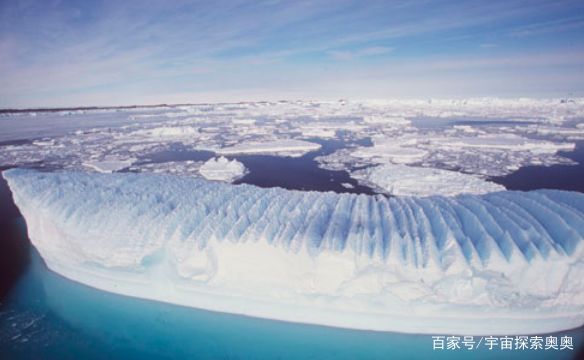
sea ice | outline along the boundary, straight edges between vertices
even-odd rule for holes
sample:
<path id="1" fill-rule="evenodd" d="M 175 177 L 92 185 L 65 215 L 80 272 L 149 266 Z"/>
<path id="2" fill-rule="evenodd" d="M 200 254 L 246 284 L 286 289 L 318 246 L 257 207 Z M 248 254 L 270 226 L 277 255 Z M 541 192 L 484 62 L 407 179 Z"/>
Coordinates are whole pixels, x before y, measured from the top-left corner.
<path id="1" fill-rule="evenodd" d="M 161 138 L 173 138 L 194 137 L 198 135 L 198 129 L 190 126 L 174 126 L 176 127 L 168 126 L 158 127 L 149 129 L 139 130 L 134 133 L 134 135 L 140 135 L 148 137 Z"/>
<path id="2" fill-rule="evenodd" d="M 412 146 L 396 144 L 394 141 L 381 144 L 377 143 L 372 147 L 363 147 L 351 153 L 354 157 L 361 158 L 370 159 L 374 162 L 384 162 L 388 160 L 393 163 L 400 164 L 407 164 L 419 162 L 427 156 L 428 152 L 425 150 Z"/>
<path id="3" fill-rule="evenodd" d="M 560 150 L 569 151 L 574 150 L 575 143 L 556 143 L 548 141 L 529 139 L 513 134 L 490 134 L 488 135 L 482 135 L 471 137 L 440 137 L 427 139 L 431 146 L 439 148 L 477 148 L 498 149 L 508 151 L 530 151 L 534 153 L 555 153 Z"/>
<path id="4" fill-rule="evenodd" d="M 264 189 L 248 185 L 232 185 L 186 177 L 123 173 L 105 174 L 69 172 L 46 173 L 16 168 L 2 173 L 27 224 L 29 237 L 50 269 L 72 280 L 110 292 L 205 309 L 296 322 L 372 330 L 441 334 L 525 334 L 553 332 L 584 325 L 584 194 L 550 190 L 526 192 L 503 191 L 484 195 L 465 195 L 454 197 L 392 197 L 293 191 L 276 188 Z"/>
<path id="5" fill-rule="evenodd" d="M 392 195 L 415 196 L 425 196 L 438 195 L 451 196 L 461 194 L 481 194 L 505 190 L 503 186 L 483 179 L 475 175 L 466 174 L 458 172 L 431 168 L 415 167 L 404 165 L 385 164 L 352 172 L 352 176 L 360 180 L 364 183 L 380 189 Z"/>
<path id="6" fill-rule="evenodd" d="M 103 160 L 107 157 L 122 159 L 136 158 L 139 168 L 151 154 L 174 150 L 178 147 L 184 150 L 217 150 L 219 154 L 272 154 L 278 156 L 297 156 L 319 149 L 320 145 L 306 140 L 318 138 L 334 141 L 341 140 L 347 146 L 317 159 L 323 168 L 351 171 L 355 167 L 391 162 L 437 168 L 456 169 L 479 175 L 502 176 L 528 165 L 574 164 L 569 158 L 561 156 L 560 151 L 572 151 L 575 142 L 584 139 L 584 99 L 503 99 L 484 98 L 460 100 L 311 101 L 262 102 L 239 104 L 200 104 L 119 109 L 72 110 L 52 112 L 1 113 L 0 118 L 3 126 L 0 135 L 0 166 L 26 165 L 81 170 L 89 167 L 84 163 Z M 174 168 L 161 165 L 155 170 L 176 173 Z M 367 139 L 372 139 L 373 147 L 367 146 Z M 109 168 L 106 163 L 97 168 Z M 351 149 L 357 142 L 362 146 Z M 420 121 L 431 126 L 420 126 Z M 193 169 L 192 164 L 183 168 Z"/>
<path id="7" fill-rule="evenodd" d="M 330 169 L 342 169 L 349 170 L 351 163 L 360 164 L 413 164 L 437 168 L 458 169 L 467 173 L 490 176 L 503 176 L 523 166 L 532 165 L 549 165 L 561 163 L 568 164 L 573 163 L 570 159 L 557 155 L 561 151 L 571 151 L 575 149 L 575 143 L 564 141 L 560 142 L 538 139 L 533 139 L 515 134 L 502 132 L 486 133 L 482 130 L 470 131 L 468 127 L 457 127 L 439 132 L 430 132 L 424 136 L 415 132 L 394 133 L 372 136 L 373 146 L 361 146 L 349 152 L 344 149 L 317 159 L 322 167 Z"/>
<path id="8" fill-rule="evenodd" d="M 107 157 L 102 160 L 90 160 L 83 162 L 83 165 L 98 172 L 106 173 L 110 173 L 125 169 L 132 165 L 137 159 L 133 158 L 123 159 L 118 159 L 114 157 Z"/>
<path id="9" fill-rule="evenodd" d="M 302 140 L 287 139 L 285 140 L 281 140 L 265 142 L 253 142 L 243 143 L 228 147 L 221 148 L 216 150 L 216 153 L 223 155 L 242 154 L 277 154 L 281 156 L 286 156 L 297 157 L 311 151 L 317 150 L 322 146 L 319 144 Z"/>
<path id="10" fill-rule="evenodd" d="M 201 161 L 196 161 L 188 160 L 186 161 L 174 161 L 158 163 L 150 163 L 136 164 L 130 167 L 129 166 L 129 170 L 134 172 L 157 173 L 163 173 L 175 175 L 180 176 L 192 176 L 196 177 L 200 176 L 200 167 L 205 163 Z"/>
<path id="11" fill-rule="evenodd" d="M 314 137 L 326 139 L 327 138 L 336 138 L 336 129 L 330 125 L 326 126 L 311 125 L 313 126 L 305 126 L 301 127 L 300 132 L 301 130 L 303 136 L 308 137 Z"/>
<path id="12" fill-rule="evenodd" d="M 230 160 L 224 157 L 217 158 L 213 158 L 204 163 L 200 168 L 199 171 L 207 180 L 216 180 L 228 182 L 232 182 L 237 179 L 245 175 L 246 169 L 242 163 L 234 159 Z"/>

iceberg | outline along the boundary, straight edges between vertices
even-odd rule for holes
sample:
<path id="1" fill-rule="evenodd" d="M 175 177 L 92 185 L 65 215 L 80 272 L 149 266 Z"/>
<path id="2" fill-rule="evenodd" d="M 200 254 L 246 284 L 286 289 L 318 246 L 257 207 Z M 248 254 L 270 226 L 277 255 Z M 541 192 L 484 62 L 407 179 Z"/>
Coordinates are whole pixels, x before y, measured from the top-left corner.
<path id="1" fill-rule="evenodd" d="M 2 172 L 26 221 L 30 239 L 50 269 L 66 278 L 109 292 L 192 307 L 279 320 L 360 329 L 416 333 L 481 335 L 546 333 L 584 325 L 584 194 L 551 190 L 526 192 L 504 191 L 480 195 L 416 197 L 393 197 L 295 191 L 206 181 L 202 179 L 157 174 L 57 172 L 50 173 L 24 169 L 13 169 Z"/>
<path id="2" fill-rule="evenodd" d="M 234 159 L 230 160 L 222 156 L 221 157 L 210 159 L 200 167 L 199 171 L 207 180 L 216 180 L 220 181 L 231 182 L 245 175 L 246 169 L 242 163 Z"/>

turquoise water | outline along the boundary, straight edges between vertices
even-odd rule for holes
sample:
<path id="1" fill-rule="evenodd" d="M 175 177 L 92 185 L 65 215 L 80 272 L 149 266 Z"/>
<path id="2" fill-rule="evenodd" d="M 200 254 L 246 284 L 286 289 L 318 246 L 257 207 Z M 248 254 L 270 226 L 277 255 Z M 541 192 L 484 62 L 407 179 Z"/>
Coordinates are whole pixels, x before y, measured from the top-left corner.
<path id="1" fill-rule="evenodd" d="M 0 309 L 0 359 L 149 359 L 172 358 L 207 359 L 378 359 L 401 358 L 416 359 L 439 358 L 458 359 L 475 358 L 562 359 L 576 358 L 578 351 L 536 350 L 490 351 L 485 348 L 473 351 L 465 350 L 432 350 L 432 336 L 349 330 L 265 320 L 187 308 L 106 293 L 68 280 L 47 270 L 38 253 L 32 248 L 31 261 L 27 269 Z M 555 335 L 573 337 L 575 345 L 581 349 L 584 339 L 584 328 Z"/>

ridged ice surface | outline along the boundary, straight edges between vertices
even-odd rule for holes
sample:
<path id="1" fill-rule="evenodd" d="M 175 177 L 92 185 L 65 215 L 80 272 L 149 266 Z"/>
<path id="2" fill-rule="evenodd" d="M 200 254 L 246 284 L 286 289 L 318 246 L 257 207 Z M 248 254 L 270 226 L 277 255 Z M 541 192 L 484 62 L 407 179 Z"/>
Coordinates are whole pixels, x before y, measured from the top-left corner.
<path id="1" fill-rule="evenodd" d="M 277 319 L 367 329 L 415 332 L 529 333 L 570 328 L 584 324 L 584 194 L 547 190 L 527 192 L 506 191 L 479 196 L 437 197 L 387 197 L 266 189 L 245 185 L 236 186 L 180 177 L 137 174 L 46 173 L 16 169 L 3 173 L 26 220 L 30 238 L 51 269 L 74 280 L 109 291 L 190 306 Z"/>

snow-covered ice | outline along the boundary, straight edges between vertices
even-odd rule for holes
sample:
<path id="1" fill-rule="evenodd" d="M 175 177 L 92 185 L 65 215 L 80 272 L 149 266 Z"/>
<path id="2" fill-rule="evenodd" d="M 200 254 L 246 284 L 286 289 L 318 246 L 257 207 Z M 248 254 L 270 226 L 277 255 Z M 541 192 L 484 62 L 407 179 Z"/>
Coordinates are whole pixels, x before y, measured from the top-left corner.
<path id="1" fill-rule="evenodd" d="M 490 176 L 504 176 L 523 166 L 534 165 L 571 164 L 572 160 L 558 155 L 559 151 L 573 151 L 576 143 L 565 140 L 561 142 L 529 138 L 523 135 L 501 132 L 487 133 L 483 130 L 458 126 L 448 130 L 426 132 L 424 137 L 420 132 L 393 132 L 383 135 L 375 134 L 372 138 L 373 146 L 362 146 L 350 151 L 343 149 L 318 159 L 322 167 L 329 169 L 350 169 L 350 164 L 414 164 L 426 167 L 445 167 L 449 169 L 458 169 L 467 173 Z"/>
<path id="2" fill-rule="evenodd" d="M 513 134 L 489 134 L 470 137 L 440 137 L 427 140 L 431 146 L 436 146 L 442 148 L 478 148 L 499 149 L 507 151 L 530 151 L 536 153 L 555 153 L 560 150 L 569 151 L 574 149 L 574 144 L 570 142 L 559 144 L 548 141 L 529 139 Z"/>
<path id="3" fill-rule="evenodd" d="M 164 173 L 178 176 L 201 177 L 212 180 L 227 182 L 232 182 L 244 176 L 248 171 L 242 163 L 234 159 L 230 161 L 224 157 L 212 158 L 205 162 L 188 160 L 184 161 L 152 162 L 141 163 L 132 165 L 128 169 L 133 172 L 138 173 Z"/>
<path id="4" fill-rule="evenodd" d="M 481 194 L 505 190 L 503 186 L 483 179 L 475 175 L 466 174 L 458 172 L 438 169 L 417 167 L 402 165 L 385 164 L 356 171 L 352 173 L 353 176 L 365 183 L 393 195 L 412 196 L 425 196 L 438 195 L 451 196 L 461 194 Z"/>
<path id="5" fill-rule="evenodd" d="M 386 161 L 393 163 L 399 164 L 401 163 L 406 164 L 419 162 L 428 155 L 428 151 L 415 147 L 418 139 L 405 137 L 395 138 L 391 138 L 375 137 L 373 140 L 374 145 L 371 147 L 362 147 L 354 151 L 351 155 L 360 158 L 370 159 L 374 162 L 378 162 L 382 163 Z"/>
<path id="6" fill-rule="evenodd" d="M 101 160 L 90 160 L 83 162 L 83 165 L 89 168 L 98 172 L 110 173 L 125 169 L 132 165 L 137 159 L 133 158 L 125 159 L 108 158 Z"/>
<path id="7" fill-rule="evenodd" d="M 187 151 L 205 150 L 215 151 L 216 155 L 267 154 L 278 156 L 298 156 L 321 149 L 321 145 L 309 141 L 315 137 L 327 140 L 362 140 L 371 139 L 373 147 L 364 142 L 358 147 L 339 149 L 333 153 L 318 157 L 319 165 L 328 169 L 346 170 L 367 165 L 394 163 L 461 171 L 482 176 L 504 176 L 524 166 L 535 165 L 573 164 L 573 160 L 560 155 L 560 151 L 571 151 L 576 141 L 584 139 L 584 99 L 507 99 L 484 98 L 456 100 L 311 101 L 293 101 L 226 104 L 201 104 L 121 109 L 70 110 L 57 112 L 13 113 L 0 114 L 3 129 L 0 133 L 0 166 L 31 164 L 52 168 L 87 170 L 87 162 L 102 161 L 107 157 L 122 159 L 135 158 L 141 160 L 153 153 L 165 151 L 178 144 Z M 173 167 L 159 165 L 155 170 L 177 174 Z M 142 167 L 145 162 L 139 161 L 131 166 Z M 190 163 L 183 168 L 193 170 Z M 123 168 L 111 167 L 114 172 Z"/>
<path id="8" fill-rule="evenodd" d="M 245 175 L 246 169 L 242 163 L 234 159 L 230 160 L 224 157 L 210 159 L 200 167 L 199 171 L 207 180 L 216 180 L 228 182 L 232 182 L 237 179 Z"/>
<path id="9" fill-rule="evenodd" d="M 301 156 L 306 153 L 312 151 L 317 150 L 322 146 L 319 144 L 302 140 L 289 139 L 287 140 L 283 140 L 264 142 L 255 142 L 243 143 L 215 150 L 219 154 L 225 155 L 240 154 L 278 154 L 282 156 L 290 156 L 294 157 Z"/>
<path id="10" fill-rule="evenodd" d="M 180 176 L 191 176 L 196 177 L 200 176 L 200 167 L 205 163 L 201 161 L 194 161 L 189 160 L 185 161 L 174 161 L 158 163 L 148 163 L 130 166 L 129 170 L 133 172 L 156 173 L 163 173 L 175 175 Z"/>
<path id="11" fill-rule="evenodd" d="M 232 185 L 185 177 L 129 173 L 95 174 L 72 172 L 46 173 L 16 168 L 3 172 L 28 228 L 29 237 L 50 269 L 70 279 L 110 292 L 199 308 L 288 321 L 364 329 L 422 333 L 497 334 L 519 334 L 546 333 L 584 325 L 584 194 L 549 190 L 526 192 L 503 191 L 484 195 L 466 195 L 454 197 L 394 197 L 291 191 L 275 188 L 263 189 L 248 185 Z"/>
<path id="12" fill-rule="evenodd" d="M 198 129 L 190 126 L 162 126 L 154 128 L 143 130 L 139 130 L 133 133 L 133 135 L 143 136 L 151 138 L 183 138 L 194 137 L 198 135 Z"/>

